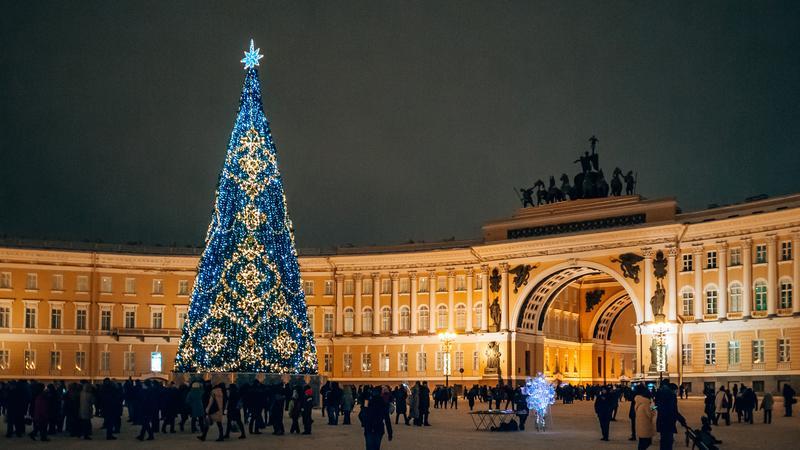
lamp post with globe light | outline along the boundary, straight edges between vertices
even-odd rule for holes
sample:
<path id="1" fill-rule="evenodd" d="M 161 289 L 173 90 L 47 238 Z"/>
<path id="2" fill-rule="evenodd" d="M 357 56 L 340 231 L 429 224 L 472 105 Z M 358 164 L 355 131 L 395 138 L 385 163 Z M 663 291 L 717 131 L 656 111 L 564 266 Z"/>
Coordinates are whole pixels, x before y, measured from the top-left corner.
<path id="1" fill-rule="evenodd" d="M 445 377 L 446 381 L 445 386 L 449 388 L 449 377 L 451 374 L 451 364 L 450 353 L 452 349 L 453 343 L 455 341 L 456 335 L 450 332 L 444 332 L 438 334 L 441 344 L 441 348 L 444 353 L 443 364 L 443 370 Z"/>

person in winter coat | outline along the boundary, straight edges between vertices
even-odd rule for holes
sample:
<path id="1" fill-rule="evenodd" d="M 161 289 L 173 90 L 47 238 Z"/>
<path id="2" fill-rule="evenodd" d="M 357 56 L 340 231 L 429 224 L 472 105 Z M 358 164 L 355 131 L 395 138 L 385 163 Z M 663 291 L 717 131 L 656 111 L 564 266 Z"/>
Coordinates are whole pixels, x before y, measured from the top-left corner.
<path id="1" fill-rule="evenodd" d="M 158 394 L 152 382 L 148 379 L 142 386 L 142 388 L 139 392 L 139 400 L 136 407 L 138 416 L 141 422 L 140 434 L 136 437 L 140 441 L 144 440 L 147 433 L 147 440 L 154 440 L 154 434 L 153 419 L 158 415 Z"/>
<path id="2" fill-rule="evenodd" d="M 393 396 L 395 404 L 395 424 L 398 424 L 399 418 L 401 414 L 404 418 L 405 425 L 409 425 L 409 418 L 407 414 L 407 399 L 408 395 L 404 385 L 402 385 L 395 388 L 393 392 Z"/>
<path id="3" fill-rule="evenodd" d="M 427 381 L 424 381 L 421 386 L 419 392 L 419 399 L 418 403 L 419 407 L 420 420 L 423 426 L 430 426 L 429 420 L 430 406 L 430 391 L 427 384 Z"/>
<path id="4" fill-rule="evenodd" d="M 635 396 L 633 402 L 635 413 L 635 432 L 638 439 L 638 450 L 643 450 L 648 448 L 652 443 L 652 439 L 655 433 L 655 429 L 653 421 L 655 414 L 649 390 L 642 385 L 639 385 Z"/>
<path id="5" fill-rule="evenodd" d="M 40 436 L 41 441 L 50 441 L 47 437 L 47 430 L 49 414 L 48 410 L 49 404 L 49 395 L 42 384 L 36 384 L 32 393 L 33 400 L 32 405 L 32 414 L 33 429 L 29 436 L 31 439 L 36 440 L 36 434 Z"/>
<path id="6" fill-rule="evenodd" d="M 715 409 L 715 414 L 713 422 L 716 426 L 718 423 L 720 418 L 724 418 L 726 423 L 726 427 L 730 425 L 730 406 L 727 393 L 725 387 L 721 386 L 719 390 L 716 394 L 714 401 Z M 707 416 L 710 418 L 713 416 Z"/>
<path id="7" fill-rule="evenodd" d="M 92 386 L 91 384 L 85 383 L 79 397 L 79 418 L 81 425 L 81 436 L 86 440 L 91 440 L 90 436 L 92 431 L 91 420 L 93 416 L 93 410 L 95 401 Z"/>
<path id="8" fill-rule="evenodd" d="M 523 394 L 521 388 L 519 387 L 514 391 L 513 398 L 513 402 L 515 413 L 518 418 L 519 422 L 519 430 L 524 431 L 525 429 L 525 424 L 529 414 L 528 402 L 527 401 L 527 396 Z"/>
<path id="9" fill-rule="evenodd" d="M 224 432 L 222 423 L 223 419 L 225 388 L 224 384 L 220 380 L 211 391 L 211 394 L 205 409 L 206 414 L 209 418 L 211 422 L 215 423 L 218 429 L 218 437 L 215 441 L 220 442 L 224 440 Z M 208 431 L 208 426 L 199 438 L 201 441 L 205 441 Z"/>
<path id="10" fill-rule="evenodd" d="M 774 403 L 774 399 L 772 394 L 768 390 L 764 395 L 761 404 L 760 408 L 764 413 L 764 424 L 771 424 L 772 415 L 772 411 Z"/>
<path id="11" fill-rule="evenodd" d="M 302 434 L 307 435 L 311 434 L 313 420 L 312 419 L 312 412 L 314 404 L 313 391 L 309 385 L 305 385 L 303 394 L 301 397 L 301 410 L 300 412 L 302 417 L 304 430 Z M 347 420 L 346 424 L 349 424 L 349 410 L 346 415 Z M 352 393 L 350 407 L 352 410 Z"/>
<path id="12" fill-rule="evenodd" d="M 116 440 L 114 433 L 119 431 L 121 425 L 122 405 L 122 395 L 119 389 L 110 379 L 106 378 L 103 382 L 101 389 L 100 403 L 102 404 L 102 413 L 104 420 L 104 426 L 106 430 L 106 440 Z"/>
<path id="13" fill-rule="evenodd" d="M 284 405 L 285 399 L 283 388 L 283 386 L 273 386 L 273 395 L 272 403 L 270 407 L 269 421 L 273 428 L 273 435 L 283 435 L 285 431 L 283 420 Z"/>
<path id="14" fill-rule="evenodd" d="M 241 395 L 238 386 L 233 382 L 229 387 L 227 406 L 227 423 L 225 437 L 226 439 L 230 437 L 231 426 L 234 422 L 240 431 L 239 439 L 246 439 L 245 428 L 242 419 L 241 411 L 242 405 Z"/>
<path id="15" fill-rule="evenodd" d="M 384 401 L 379 388 L 375 388 L 366 407 L 362 409 L 359 414 L 359 418 L 364 431 L 366 450 L 379 450 L 384 433 L 388 434 L 388 440 L 391 441 L 393 437 L 390 414 L 388 405 Z"/>
<path id="16" fill-rule="evenodd" d="M 661 450 L 670 450 L 673 448 L 674 436 L 677 432 L 676 421 L 681 423 L 685 428 L 686 424 L 686 420 L 679 412 L 678 408 L 676 391 L 678 386 L 670 383 L 668 377 L 661 380 L 660 386 L 655 396 L 655 402 L 657 409 L 656 431 L 660 433 L 660 441 L 659 445 Z"/>
<path id="17" fill-rule="evenodd" d="M 410 415 L 414 425 L 417 426 L 421 426 L 420 414 L 419 409 L 419 397 L 420 385 L 419 381 L 417 381 L 411 391 L 411 397 L 409 403 Z"/>
<path id="18" fill-rule="evenodd" d="M 351 386 L 345 385 L 342 391 L 342 396 L 341 407 L 343 418 L 343 425 L 351 425 L 351 420 L 350 416 L 353 409 L 354 403 L 354 396 L 353 391 Z"/>
<path id="19" fill-rule="evenodd" d="M 300 396 L 299 387 L 293 390 L 291 399 L 289 403 L 289 409 L 288 414 L 291 420 L 290 434 L 300 434 L 300 430 L 299 421 L 301 413 L 301 401 Z"/>
<path id="20" fill-rule="evenodd" d="M 201 383 L 196 381 L 191 384 L 189 391 L 186 396 L 185 402 L 191 416 L 191 432 L 193 433 L 197 432 L 197 426 L 200 427 L 201 432 L 205 432 L 206 425 L 205 416 L 205 411 L 203 405 L 203 389 Z"/>
<path id="21" fill-rule="evenodd" d="M 635 417 L 636 419 L 635 402 L 635 397 L 638 392 L 634 391 L 633 398 L 630 399 L 629 404 L 630 402 L 629 413 L 629 419 L 631 423 L 631 435 L 629 439 L 631 441 L 637 441 L 636 428 L 636 422 Z M 640 385 L 646 390 L 640 383 L 639 385 L 636 385 L 636 389 L 640 389 Z"/>
<path id="22" fill-rule="evenodd" d="M 784 399 L 785 417 L 792 417 L 792 410 L 793 406 L 796 401 L 795 397 L 796 393 L 794 389 L 787 383 L 784 383 L 782 391 L 782 395 Z"/>
<path id="23" fill-rule="evenodd" d="M 612 403 L 607 389 L 604 385 L 600 391 L 600 393 L 595 400 L 594 409 L 599 421 L 602 435 L 602 441 L 609 441 L 609 428 L 612 412 Z"/>

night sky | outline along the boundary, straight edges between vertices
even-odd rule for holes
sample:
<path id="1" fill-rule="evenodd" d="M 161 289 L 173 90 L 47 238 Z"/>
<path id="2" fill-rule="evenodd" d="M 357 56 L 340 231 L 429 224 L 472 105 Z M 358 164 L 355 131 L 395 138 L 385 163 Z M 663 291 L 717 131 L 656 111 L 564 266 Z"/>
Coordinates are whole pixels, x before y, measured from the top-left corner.
<path id="1" fill-rule="evenodd" d="M 482 223 L 510 215 L 520 204 L 511 188 L 579 170 L 574 161 L 593 133 L 599 137 L 600 164 L 608 177 L 615 166 L 638 172 L 639 192 L 649 198 L 675 196 L 685 211 L 738 201 L 755 194 L 781 195 L 800 191 L 800 1 L 628 2 L 373 1 L 307 2 L 293 0 L 282 2 L 38 2 L 3 2 L 0 22 L 0 236 L 171 245 L 201 244 L 210 218 L 213 193 L 235 117 L 244 71 L 239 62 L 251 36 L 265 56 L 260 67 L 266 113 L 270 118 L 298 247 L 386 244 L 479 237 Z"/>

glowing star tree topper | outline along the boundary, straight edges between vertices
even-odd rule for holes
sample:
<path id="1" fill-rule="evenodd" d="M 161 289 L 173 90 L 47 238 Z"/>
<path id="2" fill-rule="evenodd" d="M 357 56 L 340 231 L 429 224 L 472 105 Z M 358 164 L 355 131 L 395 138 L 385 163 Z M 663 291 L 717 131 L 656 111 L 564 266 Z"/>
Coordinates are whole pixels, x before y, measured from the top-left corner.
<path id="1" fill-rule="evenodd" d="M 288 216 L 281 176 L 278 167 L 276 150 L 263 109 L 257 67 L 262 56 L 252 41 L 243 61 L 246 71 L 238 112 L 219 179 L 214 209 L 206 237 L 206 246 L 199 262 L 188 314 L 175 362 L 177 372 L 259 372 L 289 374 L 317 374 L 317 360 L 313 334 L 309 325 L 293 233 L 292 223 Z"/>
<path id="2" fill-rule="evenodd" d="M 555 389 L 545 378 L 540 372 L 536 378 L 527 377 L 525 386 L 522 388 L 522 392 L 527 398 L 527 404 L 528 408 L 535 416 L 537 430 L 542 431 L 546 429 L 550 406 L 555 403 Z"/>

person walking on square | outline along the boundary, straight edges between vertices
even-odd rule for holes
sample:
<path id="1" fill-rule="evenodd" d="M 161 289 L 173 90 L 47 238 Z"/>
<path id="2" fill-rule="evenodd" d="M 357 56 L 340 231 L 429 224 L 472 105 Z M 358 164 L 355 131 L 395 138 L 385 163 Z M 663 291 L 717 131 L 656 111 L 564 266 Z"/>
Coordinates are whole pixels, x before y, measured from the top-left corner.
<path id="1" fill-rule="evenodd" d="M 528 406 L 527 397 L 522 391 L 521 386 L 514 390 L 514 396 L 513 403 L 516 415 L 519 421 L 519 430 L 524 431 L 525 429 L 525 424 L 529 414 L 529 410 Z"/>
<path id="2" fill-rule="evenodd" d="M 154 415 L 157 415 L 158 406 L 157 395 L 152 385 L 150 380 L 147 380 L 139 391 L 140 400 L 137 403 L 137 411 L 138 416 L 141 421 L 141 427 L 140 432 L 137 438 L 140 441 L 144 440 L 147 433 L 147 440 L 154 440 L 154 434 L 153 421 Z"/>
<path id="3" fill-rule="evenodd" d="M 427 381 L 424 381 L 420 389 L 419 394 L 419 408 L 420 420 L 423 426 L 430 426 L 429 420 L 430 406 L 430 391 L 427 384 Z"/>
<path id="4" fill-rule="evenodd" d="M 395 424 L 398 424 L 399 418 L 401 414 L 404 418 L 404 422 L 407 426 L 409 422 L 409 418 L 407 414 L 407 399 L 408 395 L 405 386 L 401 385 L 397 386 L 393 392 L 393 396 L 395 404 Z"/>
<path id="5" fill-rule="evenodd" d="M 726 420 L 726 426 L 730 426 L 730 406 L 727 393 L 725 387 L 721 386 L 714 399 L 715 412 L 714 416 L 706 414 L 709 418 L 714 417 L 713 422 L 714 425 L 718 425 L 720 417 Z"/>
<path id="6" fill-rule="evenodd" d="M 796 399 L 794 398 L 796 394 L 795 390 L 787 383 L 784 383 L 782 391 L 782 395 L 784 399 L 785 417 L 792 417 L 792 412 L 793 404 L 796 403 Z"/>
<path id="7" fill-rule="evenodd" d="M 246 437 L 244 424 L 242 420 L 241 410 L 242 408 L 242 400 L 240 391 L 238 387 L 235 383 L 231 383 L 229 387 L 227 406 L 227 423 L 225 435 L 225 439 L 230 438 L 231 425 L 235 423 L 240 431 L 239 439 L 245 439 Z"/>
<path id="8" fill-rule="evenodd" d="M 380 388 L 374 388 L 371 396 L 366 407 L 362 409 L 359 414 L 359 418 L 364 431 L 366 450 L 380 450 L 381 442 L 384 434 L 388 434 L 388 440 L 392 441 L 393 437 L 393 433 L 388 405 L 384 402 Z"/>
<path id="9" fill-rule="evenodd" d="M 762 400 L 760 408 L 763 412 L 764 416 L 763 419 L 763 423 L 767 424 L 771 424 L 774 401 L 773 395 L 768 391 L 766 391 Z"/>
<path id="10" fill-rule="evenodd" d="M 354 403 L 354 396 L 352 387 L 349 385 L 345 385 L 342 391 L 342 396 L 341 407 L 343 419 L 343 425 L 351 425 L 351 414 L 353 409 Z"/>
<path id="11" fill-rule="evenodd" d="M 419 399 L 420 385 L 419 381 L 416 381 L 414 386 L 411 391 L 411 395 L 409 403 L 410 415 L 414 425 L 417 426 L 421 426 L 420 414 L 419 407 Z"/>
<path id="12" fill-rule="evenodd" d="M 191 432 L 193 433 L 197 432 L 197 427 L 199 426 L 201 433 L 205 433 L 206 424 L 205 417 L 205 411 L 203 405 L 203 390 L 201 384 L 196 381 L 191 383 L 189 391 L 186 396 L 185 402 L 191 416 Z"/>
<path id="13" fill-rule="evenodd" d="M 608 397 L 608 393 L 606 388 L 604 385 L 601 389 L 600 393 L 595 400 L 594 409 L 599 421 L 602 435 L 602 441 L 609 441 L 609 428 L 611 419 L 612 407 L 611 401 Z"/>
<path id="14" fill-rule="evenodd" d="M 81 437 L 86 440 L 91 440 L 92 428 L 91 420 L 93 416 L 95 401 L 91 383 L 85 383 L 80 394 L 79 405 L 79 418 L 81 426 Z"/>
<path id="15" fill-rule="evenodd" d="M 677 432 L 676 421 L 686 427 L 686 420 L 680 413 L 678 409 L 677 398 L 676 394 L 677 386 L 670 383 L 668 377 L 661 380 L 660 386 L 655 396 L 655 402 L 657 410 L 656 431 L 660 433 L 660 450 L 668 450 L 673 448 L 674 436 Z"/>
<path id="16" fill-rule="evenodd" d="M 290 434 L 300 434 L 300 430 L 299 421 L 301 413 L 301 401 L 300 396 L 299 387 L 294 389 L 292 393 L 292 397 L 289 403 L 289 416 L 291 420 Z"/>
<path id="17" fill-rule="evenodd" d="M 653 423 L 653 419 L 655 414 L 650 392 L 647 388 L 640 384 L 637 387 L 637 391 L 633 401 L 635 416 L 634 420 L 635 424 L 635 432 L 638 439 L 638 450 L 646 450 L 652 443 L 652 439 L 655 433 L 655 428 Z"/>
<path id="18" fill-rule="evenodd" d="M 636 407 L 635 397 L 640 394 L 636 391 L 639 391 L 642 385 L 639 383 L 633 393 L 633 397 L 630 401 L 629 414 L 629 419 L 631 423 L 631 435 L 629 438 L 630 441 L 637 441 L 636 428 L 636 412 L 635 405 Z"/>
<path id="19" fill-rule="evenodd" d="M 330 384 L 330 389 L 327 394 L 325 410 L 326 409 L 328 416 L 328 425 L 338 425 L 338 420 L 341 397 L 341 390 L 335 381 Z"/>
<path id="20" fill-rule="evenodd" d="M 32 390 L 32 399 L 31 412 L 33 429 L 29 436 L 31 439 L 36 440 L 37 433 L 39 436 L 42 442 L 49 441 L 47 436 L 49 396 L 47 391 L 45 390 L 44 385 L 37 383 Z"/>
<path id="21" fill-rule="evenodd" d="M 303 393 L 301 397 L 302 404 L 301 405 L 301 413 L 303 424 L 303 435 L 310 435 L 312 430 L 312 412 L 314 404 L 313 391 L 309 385 L 305 385 Z M 346 416 L 348 425 L 349 423 L 349 410 Z M 349 407 L 352 409 L 352 402 Z M 352 401 L 352 394 L 351 399 Z"/>
<path id="22" fill-rule="evenodd" d="M 218 437 L 215 441 L 219 442 L 224 441 L 224 432 L 222 423 L 224 407 L 224 384 L 220 381 L 211 391 L 209 399 L 205 409 L 206 414 L 211 422 L 215 423 L 218 429 Z M 205 441 L 209 428 L 207 425 L 199 439 Z"/>
<path id="23" fill-rule="evenodd" d="M 269 415 L 269 419 L 270 423 L 273 427 L 273 435 L 283 435 L 285 431 L 283 422 L 284 402 L 285 400 L 282 386 L 278 386 L 273 389 L 273 397 Z"/>

